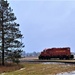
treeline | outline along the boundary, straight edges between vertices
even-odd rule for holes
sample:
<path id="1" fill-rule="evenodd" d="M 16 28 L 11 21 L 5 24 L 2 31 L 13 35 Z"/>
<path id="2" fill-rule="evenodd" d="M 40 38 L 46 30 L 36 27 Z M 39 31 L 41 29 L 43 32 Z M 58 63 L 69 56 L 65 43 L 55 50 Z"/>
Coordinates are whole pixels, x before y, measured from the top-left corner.
<path id="1" fill-rule="evenodd" d="M 40 52 L 36 52 L 26 53 L 24 50 L 22 53 L 22 57 L 36 57 L 40 55 Z"/>

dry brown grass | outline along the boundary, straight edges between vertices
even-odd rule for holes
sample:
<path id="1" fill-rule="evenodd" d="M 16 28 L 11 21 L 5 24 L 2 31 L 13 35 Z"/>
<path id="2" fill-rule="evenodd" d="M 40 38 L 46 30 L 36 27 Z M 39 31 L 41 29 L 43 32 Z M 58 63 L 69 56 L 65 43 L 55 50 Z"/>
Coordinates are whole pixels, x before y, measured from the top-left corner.
<path id="1" fill-rule="evenodd" d="M 25 65 L 26 68 L 24 72 L 25 72 L 25 74 L 30 75 L 45 75 L 52 74 L 52 75 L 63 72 L 67 72 L 75 70 L 75 65 L 71 65 L 61 64 L 30 64 L 26 63 L 26 67 Z M 24 75 L 24 74 L 23 74 L 23 75 Z"/>
<path id="2" fill-rule="evenodd" d="M 22 65 L 18 64 L 19 65 L 11 63 L 6 63 L 5 66 L 0 65 L 0 73 L 7 72 L 9 72 L 17 70 L 23 67 Z"/>
<path id="3" fill-rule="evenodd" d="M 61 73 L 61 72 L 70 72 L 70 71 L 75 71 L 75 65 L 69 65 L 69 64 L 52 64 L 52 63 L 51 64 L 43 64 L 43 63 L 22 63 L 23 66 L 23 69 L 20 69 L 22 67 L 21 65 L 16 65 L 16 64 L 13 65 L 13 64 L 7 65 L 4 67 L 2 66 L 2 67 L 0 67 L 1 72 L 8 72 L 3 75 L 56 75 L 57 73 Z M 12 72 L 9 72 L 9 71 L 12 71 Z M 2 75 L 1 73 L 0 75 Z M 1 69 L 2 69 L 2 70 Z M 19 70 L 18 70 L 19 69 Z"/>

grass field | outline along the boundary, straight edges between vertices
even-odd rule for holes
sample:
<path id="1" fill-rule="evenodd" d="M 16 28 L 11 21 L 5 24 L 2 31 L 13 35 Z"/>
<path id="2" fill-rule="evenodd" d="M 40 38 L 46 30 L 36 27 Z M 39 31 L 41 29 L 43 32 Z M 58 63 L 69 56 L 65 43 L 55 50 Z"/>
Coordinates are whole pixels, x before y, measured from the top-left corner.
<path id="1" fill-rule="evenodd" d="M 35 63 L 22 63 L 23 66 L 24 67 L 18 70 L 12 71 L 13 72 L 4 73 L 0 74 L 1 75 L 56 75 L 57 73 L 66 72 L 74 71 L 75 69 L 75 65 L 63 64 L 49 64 Z"/>

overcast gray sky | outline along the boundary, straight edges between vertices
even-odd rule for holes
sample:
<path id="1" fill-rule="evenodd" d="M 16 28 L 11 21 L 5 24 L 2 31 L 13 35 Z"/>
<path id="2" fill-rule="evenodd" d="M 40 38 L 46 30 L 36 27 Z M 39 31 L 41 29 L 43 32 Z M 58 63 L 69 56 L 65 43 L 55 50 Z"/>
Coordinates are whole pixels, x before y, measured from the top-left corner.
<path id="1" fill-rule="evenodd" d="M 23 0 L 8 0 L 8 3 L 9 1 L 11 7 L 17 18 L 17 23 L 21 24 L 20 25 L 20 30 L 21 30 L 24 37 L 23 41 L 25 45 L 25 48 L 22 50 L 25 50 L 27 52 L 31 52 L 35 51 L 39 52 L 43 50 L 44 48 L 61 47 L 70 47 L 72 52 L 75 52 L 75 1 L 73 0 L 74 1 L 69 0 L 65 1 L 65 0 L 64 1 L 60 0 L 55 1 L 53 0 L 54 1 L 48 0 L 49 1 L 45 0 L 27 0 L 29 1 Z"/>

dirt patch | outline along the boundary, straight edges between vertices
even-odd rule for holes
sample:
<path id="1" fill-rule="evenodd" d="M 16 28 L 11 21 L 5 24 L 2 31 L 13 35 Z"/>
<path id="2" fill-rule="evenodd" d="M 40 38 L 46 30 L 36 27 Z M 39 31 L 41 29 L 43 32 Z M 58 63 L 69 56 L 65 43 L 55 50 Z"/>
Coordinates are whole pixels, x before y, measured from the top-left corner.
<path id="1" fill-rule="evenodd" d="M 18 64 L 8 63 L 6 64 L 5 65 L 5 66 L 0 65 L 0 73 L 9 72 L 21 69 L 23 66 L 20 64 L 16 65 Z"/>

